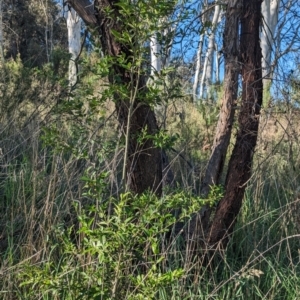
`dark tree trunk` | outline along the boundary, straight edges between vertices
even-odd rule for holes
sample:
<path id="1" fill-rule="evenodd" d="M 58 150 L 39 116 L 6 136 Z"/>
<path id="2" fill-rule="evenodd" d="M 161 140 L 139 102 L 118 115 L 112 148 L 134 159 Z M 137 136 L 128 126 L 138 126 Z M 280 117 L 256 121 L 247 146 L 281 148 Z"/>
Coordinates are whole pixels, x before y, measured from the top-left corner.
<path id="1" fill-rule="evenodd" d="M 238 77 L 240 68 L 238 60 L 239 46 L 239 21 L 241 5 L 241 0 L 229 0 L 227 5 L 226 18 L 223 40 L 223 50 L 225 62 L 224 90 L 224 94 L 222 98 L 221 108 L 218 121 L 212 152 L 206 171 L 204 180 L 202 186 L 201 194 L 207 196 L 211 185 L 218 184 L 223 169 L 232 129 L 234 116 L 234 106 L 236 106 L 238 86 Z"/>
<path id="2" fill-rule="evenodd" d="M 219 183 L 220 177 L 222 173 L 230 140 L 234 116 L 234 106 L 236 106 L 238 85 L 238 78 L 240 67 L 238 60 L 239 52 L 239 20 L 241 12 L 241 0 L 229 0 L 227 5 L 225 26 L 223 40 L 223 49 L 225 61 L 224 94 L 222 99 L 221 108 L 216 131 L 212 152 L 201 188 L 201 195 L 203 198 L 207 198 L 211 186 Z M 198 214 L 195 214 L 189 224 L 188 231 L 188 240 L 202 240 L 209 226 L 211 210 L 208 206 L 204 206 Z"/>
<path id="3" fill-rule="evenodd" d="M 234 118 L 234 107 L 236 107 L 238 86 L 238 78 L 240 67 L 238 60 L 239 52 L 239 20 L 241 12 L 241 0 L 229 0 L 227 5 L 225 26 L 223 40 L 223 50 L 225 61 L 224 92 L 222 99 L 220 112 L 211 156 L 210 157 L 201 189 L 201 196 L 205 198 L 208 196 L 211 186 L 219 183 L 223 170 L 231 135 Z M 194 223 L 198 221 L 201 224 L 191 226 L 192 231 L 196 227 L 203 229 L 200 231 L 205 232 L 209 226 L 210 214 L 210 208 L 206 206 L 203 207 L 197 220 L 195 219 Z"/>
<path id="4" fill-rule="evenodd" d="M 133 74 L 118 63 L 116 58 L 122 56 L 126 63 L 133 62 L 131 45 L 118 41 L 113 32 L 121 33 L 127 31 L 125 19 L 120 13 L 120 7 L 117 0 L 94 0 L 94 6 L 87 0 L 69 0 L 68 2 L 77 12 L 87 24 L 91 26 L 100 37 L 103 52 L 112 58 L 112 62 L 109 77 L 109 82 L 117 87 L 125 87 L 127 91 L 137 91 L 136 96 L 130 98 L 120 93 L 116 90 L 114 97 L 120 125 L 128 140 L 128 145 L 125 159 L 126 169 L 126 186 L 134 193 L 139 194 L 147 190 L 151 190 L 160 196 L 162 187 L 162 152 L 160 148 L 155 147 L 151 139 L 144 139 L 141 143 L 137 140 L 141 135 L 142 131 L 146 131 L 147 135 L 154 135 L 158 130 L 157 122 L 154 113 L 149 104 L 142 100 L 147 92 L 146 81 L 144 77 L 137 74 Z"/>
<path id="5" fill-rule="evenodd" d="M 261 60 L 262 56 L 261 52 L 259 36 L 259 31 L 261 19 L 261 0 L 243 0 L 243 4 L 241 20 L 240 61 L 242 68 L 242 99 L 241 108 L 238 121 L 239 127 L 236 141 L 229 164 L 226 181 L 226 191 L 223 199 L 220 201 L 209 232 L 208 239 L 209 245 L 213 246 L 220 242 L 221 246 L 225 248 L 228 242 L 229 235 L 232 233 L 236 219 L 241 207 L 245 189 L 250 176 L 254 150 L 256 145 L 261 104 L 262 104 L 262 79 Z"/>

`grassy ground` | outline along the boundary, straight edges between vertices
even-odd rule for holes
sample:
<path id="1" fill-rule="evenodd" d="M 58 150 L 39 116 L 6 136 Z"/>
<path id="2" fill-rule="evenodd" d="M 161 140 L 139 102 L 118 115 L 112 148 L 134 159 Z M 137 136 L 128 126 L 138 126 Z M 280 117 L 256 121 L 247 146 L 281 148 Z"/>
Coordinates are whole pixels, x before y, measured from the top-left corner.
<path id="1" fill-rule="evenodd" d="M 132 205 L 120 207 L 120 222 L 98 212 L 110 210 L 108 204 L 118 192 L 118 170 L 121 163 L 121 146 L 115 141 L 114 134 L 107 126 L 86 143 L 76 138 L 72 145 L 78 150 L 72 152 L 43 145 L 41 138 L 43 125 L 37 121 L 21 128 L 13 122 L 7 122 L 1 131 L 0 151 L 0 253 L 0 299 L 212 299 L 300 299 L 300 186 L 299 182 L 300 150 L 298 136 L 298 122 L 295 114 L 278 113 L 271 116 L 263 115 L 259 143 L 255 156 L 252 177 L 248 185 L 243 207 L 227 250 L 223 252 L 216 251 L 209 262 L 204 263 L 179 238 L 171 244 L 157 240 L 157 230 L 161 227 L 160 238 L 165 238 L 163 227 L 171 224 L 173 220 L 165 218 L 169 207 L 148 195 L 135 200 L 147 211 L 154 210 L 152 215 L 142 214 L 140 208 L 132 215 Z M 179 133 L 180 138 L 169 154 L 179 188 L 165 199 L 177 205 L 188 206 L 193 194 L 197 194 L 212 140 L 215 116 L 209 107 L 210 113 L 202 112 L 204 108 L 194 109 L 191 104 L 174 103 L 169 107 L 167 128 L 170 134 Z M 133 218 L 137 229 L 129 225 L 124 217 Z M 161 207 L 164 217 L 154 209 Z M 182 193 L 182 189 L 192 194 Z M 137 251 L 143 246 L 142 252 Z"/>

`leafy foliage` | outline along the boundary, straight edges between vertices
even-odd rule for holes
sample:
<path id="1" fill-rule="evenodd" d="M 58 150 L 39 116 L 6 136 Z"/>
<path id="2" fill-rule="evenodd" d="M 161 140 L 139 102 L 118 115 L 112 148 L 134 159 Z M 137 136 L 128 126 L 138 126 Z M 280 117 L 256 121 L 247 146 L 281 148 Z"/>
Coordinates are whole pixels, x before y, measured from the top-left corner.
<path id="1" fill-rule="evenodd" d="M 176 208 L 180 208 L 182 212 L 179 217 L 179 221 L 189 216 L 207 202 L 182 192 L 161 198 L 148 194 L 134 196 L 129 193 L 120 195 L 119 199 L 111 198 L 107 201 L 101 201 L 87 210 L 77 206 L 79 226 L 79 230 L 75 233 L 77 243 L 74 243 L 74 228 L 65 229 L 61 226 L 56 229 L 56 244 L 50 243 L 46 246 L 52 249 L 51 254 L 47 260 L 34 267 L 30 265 L 25 266 L 19 276 L 21 287 L 28 289 L 31 296 L 37 288 L 40 294 L 53 298 L 64 299 L 157 299 L 157 294 L 160 287 L 171 285 L 178 281 L 184 274 L 184 270 L 165 266 L 168 252 L 162 252 L 164 236 L 177 221 L 171 213 Z M 99 186 L 97 193 L 103 184 L 101 180 L 97 183 L 93 179 L 89 180 L 85 177 L 86 189 L 89 194 L 94 191 L 95 184 Z M 210 201 L 217 201 L 212 197 Z"/>
<path id="2" fill-rule="evenodd" d="M 182 240 L 185 228 L 177 234 L 176 225 L 181 221 L 185 223 L 205 205 L 215 208 L 224 194 L 223 186 L 213 186 L 207 200 L 197 196 L 211 147 L 218 111 L 217 103 L 201 103 L 196 107 L 191 103 L 189 95 L 194 69 L 193 60 L 186 61 L 180 52 L 170 65 L 151 78 L 146 91 L 137 90 L 131 83 L 124 84 L 116 75 L 114 84 L 108 84 L 112 64 L 116 63 L 131 76 L 150 76 L 148 40 L 156 32 L 165 52 L 175 34 L 170 28 L 178 24 L 178 19 L 189 21 L 188 12 L 183 12 L 183 16 L 167 18 L 176 10 L 177 1 L 136 1 L 118 1 L 121 17 L 126 20 L 122 33 L 113 30 L 113 35 L 118 41 L 132 49 L 128 60 L 123 54 L 115 58 L 104 56 L 95 39 L 86 43 L 79 61 L 79 81 L 70 92 L 66 78 L 70 56 L 66 51 L 66 28 L 64 19 L 58 15 L 56 1 L 4 1 L 3 11 L 4 35 L 4 60 L 1 64 L 0 85 L 0 118 L 1 128 L 0 151 L 0 269 L 0 299 L 222 299 L 298 299 L 300 294 L 299 231 L 299 172 L 298 107 L 299 81 L 297 76 L 291 79 L 286 104 L 276 105 L 267 116 L 261 116 L 267 127 L 259 129 L 263 134 L 256 150 L 253 174 L 250 180 L 241 214 L 227 250 L 214 252 L 211 261 L 205 265 L 199 253 Z M 118 126 L 113 101 L 117 93 L 124 100 L 135 101 L 136 95 L 150 107 L 166 107 L 160 130 L 154 134 L 149 134 L 146 125 L 136 139 L 142 144 L 151 139 L 153 146 L 167 150 L 175 180 L 159 198 L 149 192 L 139 195 L 121 192 L 121 174 L 125 140 L 121 135 L 124 129 Z M 190 55 L 189 50 L 181 50 L 181 40 L 195 33 L 204 33 L 212 23 L 205 20 L 203 29 L 193 28 L 193 20 L 186 28 L 178 26 L 179 35 L 174 50 Z M 194 10 L 194 16 L 199 20 L 199 12 L 188 2 L 184 2 L 182 7 Z M 220 91 L 217 85 L 213 95 L 219 96 Z M 269 88 L 267 98 L 273 96 Z M 164 34 L 168 28 L 170 34 Z"/>

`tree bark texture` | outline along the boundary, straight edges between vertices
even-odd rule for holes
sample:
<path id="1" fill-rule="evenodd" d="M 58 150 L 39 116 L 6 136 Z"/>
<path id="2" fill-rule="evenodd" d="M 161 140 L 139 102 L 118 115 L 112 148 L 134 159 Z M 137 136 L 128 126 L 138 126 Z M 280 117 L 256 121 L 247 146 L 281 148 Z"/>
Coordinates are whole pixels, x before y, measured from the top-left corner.
<path id="1" fill-rule="evenodd" d="M 261 37 L 262 59 L 262 71 L 263 83 L 266 96 L 269 96 L 264 98 L 264 107 L 269 106 L 271 101 L 270 92 L 272 81 L 273 74 L 276 63 L 276 57 L 279 57 L 274 48 L 276 38 L 275 34 L 278 23 L 280 0 L 264 0 L 262 3 L 262 24 Z M 275 59 L 272 59 L 272 53 L 276 53 L 274 55 Z"/>
<path id="2" fill-rule="evenodd" d="M 69 62 L 69 85 L 71 89 L 76 83 L 77 81 L 78 70 L 77 69 L 77 63 L 76 61 L 80 53 L 81 47 L 81 19 L 73 8 L 70 8 L 68 12 L 67 13 L 67 17 L 68 39 L 68 44 L 69 52 L 71 56 Z"/>
<path id="3" fill-rule="evenodd" d="M 280 0 L 264 0 L 262 3 L 262 15 L 263 19 L 262 24 L 261 40 L 262 54 L 262 75 L 264 80 L 268 81 L 272 71 L 271 58 L 272 50 L 275 40 L 275 31 L 278 23 L 278 19 Z"/>
<path id="4" fill-rule="evenodd" d="M 211 100 L 211 88 L 212 82 L 213 68 L 214 58 L 215 46 L 214 48 L 215 42 L 215 35 L 218 24 L 220 22 L 221 6 L 222 5 L 216 5 L 215 7 L 211 28 L 211 32 L 208 38 L 208 45 L 205 58 L 203 70 L 202 77 L 200 85 L 199 97 Z M 206 93 L 205 95 L 204 91 L 206 87 Z"/>
<path id="5" fill-rule="evenodd" d="M 238 60 L 239 52 L 239 21 L 241 5 L 240 0 L 229 0 L 227 5 L 226 18 L 223 40 L 223 50 L 225 62 L 224 91 L 221 103 L 221 108 L 215 135 L 213 147 L 203 183 L 201 194 L 207 196 L 210 186 L 213 185 L 218 184 L 223 169 L 232 129 L 234 116 L 234 107 L 237 103 L 238 78 L 240 67 Z"/>
<path id="6" fill-rule="evenodd" d="M 207 67 L 206 65 L 204 84 L 206 88 L 206 99 L 211 100 L 212 100 L 212 90 L 211 92 L 212 86 L 213 72 L 215 59 L 214 61 L 214 55 L 216 55 L 215 42 L 215 36 L 218 25 L 220 23 L 221 19 L 221 5 L 216 5 L 214 14 L 212 22 L 212 31 L 209 37 L 208 47 L 206 55 L 207 63 Z"/>
<path id="7" fill-rule="evenodd" d="M 199 82 L 199 78 L 201 66 L 201 59 L 203 47 L 204 34 L 202 33 L 200 36 L 199 41 L 197 53 L 196 58 L 196 65 L 194 78 L 193 89 L 193 100 L 194 104 L 196 104 L 198 100 L 197 89 L 198 91 Z"/>
<path id="8" fill-rule="evenodd" d="M 261 20 L 261 0 L 243 0 L 243 4 L 241 20 L 240 53 L 240 61 L 242 68 L 242 102 L 238 120 L 239 128 L 237 135 L 236 141 L 229 164 L 225 186 L 226 190 L 225 194 L 218 206 L 208 236 L 208 242 L 210 246 L 214 246 L 219 243 L 224 249 L 228 242 L 229 237 L 233 230 L 236 219 L 241 207 L 246 186 L 251 176 L 251 169 L 254 150 L 256 145 L 259 121 L 260 110 L 262 102 L 262 89 L 263 91 L 261 61 L 262 57 L 259 36 Z"/>
<path id="9" fill-rule="evenodd" d="M 238 60 L 239 56 L 239 20 L 241 12 L 241 4 L 240 0 L 229 0 L 227 5 L 225 26 L 223 40 L 223 49 L 225 61 L 224 92 L 222 99 L 220 112 L 213 145 L 212 153 L 209 160 L 201 189 L 201 195 L 203 198 L 207 198 L 211 187 L 213 185 L 219 184 L 219 180 L 222 173 L 230 140 L 234 117 L 234 105 L 236 107 L 238 86 L 238 78 L 240 67 Z M 208 229 L 210 219 L 211 211 L 208 206 L 204 206 L 199 213 L 192 218 L 189 228 L 189 238 L 197 238 L 202 237 Z"/>
<path id="10" fill-rule="evenodd" d="M 158 34 L 156 31 L 151 38 L 150 36 L 150 47 L 151 65 L 151 76 L 155 77 L 157 73 L 160 73 L 162 64 L 161 57 L 161 43 L 158 38 Z"/>
<path id="11" fill-rule="evenodd" d="M 118 41 L 114 35 L 113 31 L 121 33 L 127 30 L 124 18 L 120 13 L 120 8 L 117 0 L 95 0 L 93 5 L 86 0 L 70 0 L 68 2 L 77 12 L 87 24 L 92 26 L 96 30 L 100 37 L 103 53 L 113 59 L 109 75 L 109 80 L 110 84 L 115 85 L 122 84 L 128 91 L 133 90 L 138 91 L 137 96 L 130 99 L 115 91 L 114 97 L 120 126 L 124 132 L 129 134 L 125 137 L 129 139 L 127 151 L 126 168 L 126 186 L 134 193 L 139 194 L 149 189 L 160 196 L 162 188 L 162 152 L 160 148 L 155 147 L 152 140 L 148 138 L 141 142 L 137 141 L 143 131 L 147 131 L 147 135 L 154 135 L 158 130 L 157 122 L 154 112 L 149 105 L 143 100 L 143 96 L 147 92 L 146 81 L 144 77 L 137 74 L 133 74 L 116 62 L 115 58 L 122 56 L 127 63 L 132 62 L 132 50 L 130 45 Z"/>

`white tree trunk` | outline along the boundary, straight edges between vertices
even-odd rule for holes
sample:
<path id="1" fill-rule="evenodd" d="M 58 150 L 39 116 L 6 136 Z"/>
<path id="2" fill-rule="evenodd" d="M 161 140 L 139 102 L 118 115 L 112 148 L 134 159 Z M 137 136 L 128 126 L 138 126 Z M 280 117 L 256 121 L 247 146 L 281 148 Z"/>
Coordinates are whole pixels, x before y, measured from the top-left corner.
<path id="1" fill-rule="evenodd" d="M 262 10 L 263 26 L 261 36 L 262 60 L 262 74 L 264 81 L 268 80 L 273 70 L 272 63 L 271 59 L 272 59 L 271 55 L 273 46 L 275 41 L 275 33 L 276 27 L 278 23 L 278 16 L 280 0 L 264 0 L 262 3 Z"/>
<path id="2" fill-rule="evenodd" d="M 211 34 L 210 32 L 207 50 L 205 58 L 204 67 L 202 77 L 200 85 L 200 93 L 199 97 L 204 99 L 204 90 L 206 87 L 206 98 L 210 98 L 210 91 L 212 80 L 213 71 L 214 57 L 215 34 L 217 26 L 220 21 L 220 18 L 221 6 L 216 4 L 213 18 L 212 23 Z"/>
<path id="3" fill-rule="evenodd" d="M 162 48 L 161 41 L 159 41 L 157 32 L 155 32 L 150 38 L 150 54 L 151 68 L 150 77 L 148 80 L 148 85 L 156 86 L 156 80 L 162 68 Z M 164 127 L 165 120 L 166 108 L 163 102 L 159 103 L 161 104 L 156 104 L 154 109 L 157 120 L 159 124 L 159 125 Z"/>
<path id="4" fill-rule="evenodd" d="M 161 71 L 162 64 L 161 55 L 161 45 L 157 37 L 157 33 L 155 33 L 150 39 L 150 45 L 151 63 L 151 76 L 154 77 Z"/>
<path id="5" fill-rule="evenodd" d="M 158 37 L 158 32 L 155 32 L 150 38 L 150 48 L 151 70 L 151 74 L 150 72 L 151 77 L 148 81 L 148 84 L 151 85 L 155 84 L 155 80 L 161 71 L 162 68 L 167 66 L 169 62 L 170 50 L 172 46 L 172 42 L 163 49 L 162 44 Z M 163 185 L 171 185 L 174 180 L 174 175 L 170 167 L 169 161 L 167 155 L 163 149 L 162 154 L 163 159 L 162 161 Z M 155 105 L 154 109 L 157 120 L 159 127 L 164 128 L 166 127 L 166 119 L 167 107 L 163 101 L 160 103 Z M 169 30 L 163 32 L 164 35 L 169 34 Z"/>
<path id="6" fill-rule="evenodd" d="M 196 58 L 196 65 L 194 78 L 193 91 L 193 99 L 195 105 L 196 103 L 198 98 L 197 96 L 197 92 L 199 84 L 199 77 L 201 66 L 201 60 L 203 44 L 204 34 L 201 34 L 200 36 L 198 48 Z"/>
<path id="7" fill-rule="evenodd" d="M 216 53 L 215 58 L 215 65 L 216 63 L 215 70 L 215 83 L 216 81 L 219 85 L 220 81 L 219 68 L 220 68 L 219 63 L 220 65 L 220 56 L 217 43 L 215 43 L 215 49 Z"/>
<path id="8" fill-rule="evenodd" d="M 160 72 L 162 68 L 168 67 L 170 62 L 170 55 L 177 27 L 179 21 L 176 21 L 173 25 L 168 24 L 169 20 L 168 18 L 162 18 L 158 21 L 158 25 L 162 25 L 165 29 L 160 32 L 155 32 L 150 38 L 150 45 L 151 67 L 151 76 L 152 76 Z M 158 39 L 160 33 L 164 42 Z M 162 26 L 157 26 L 160 27 Z"/>
<path id="9" fill-rule="evenodd" d="M 151 78 L 149 78 L 148 83 L 150 85 L 154 83 L 155 79 L 160 72 L 162 68 L 168 67 L 170 59 L 170 54 L 176 29 L 178 23 L 177 22 L 171 26 L 163 31 L 162 34 L 164 39 L 170 41 L 167 43 L 163 43 L 158 37 L 159 32 L 156 32 L 151 36 L 150 41 L 150 47 L 151 69 Z M 159 104 L 156 104 L 155 109 L 155 113 L 160 127 L 165 128 L 166 116 L 167 107 L 163 101 Z M 158 24 L 163 24 L 164 22 L 168 22 L 167 20 L 161 19 Z"/>
<path id="10" fill-rule="evenodd" d="M 202 75 L 200 84 L 199 93 L 199 99 L 203 99 L 204 93 L 205 82 L 205 78 L 207 66 L 208 61 L 205 56 L 205 58 L 204 63 L 202 71 Z"/>
<path id="11" fill-rule="evenodd" d="M 68 38 L 68 42 L 69 52 L 71 55 L 69 63 L 69 86 L 72 87 L 76 84 L 77 80 L 77 76 L 78 70 L 76 60 L 78 57 L 80 53 L 81 45 L 81 19 L 73 8 L 69 8 L 71 9 L 67 12 L 67 18 Z"/>

